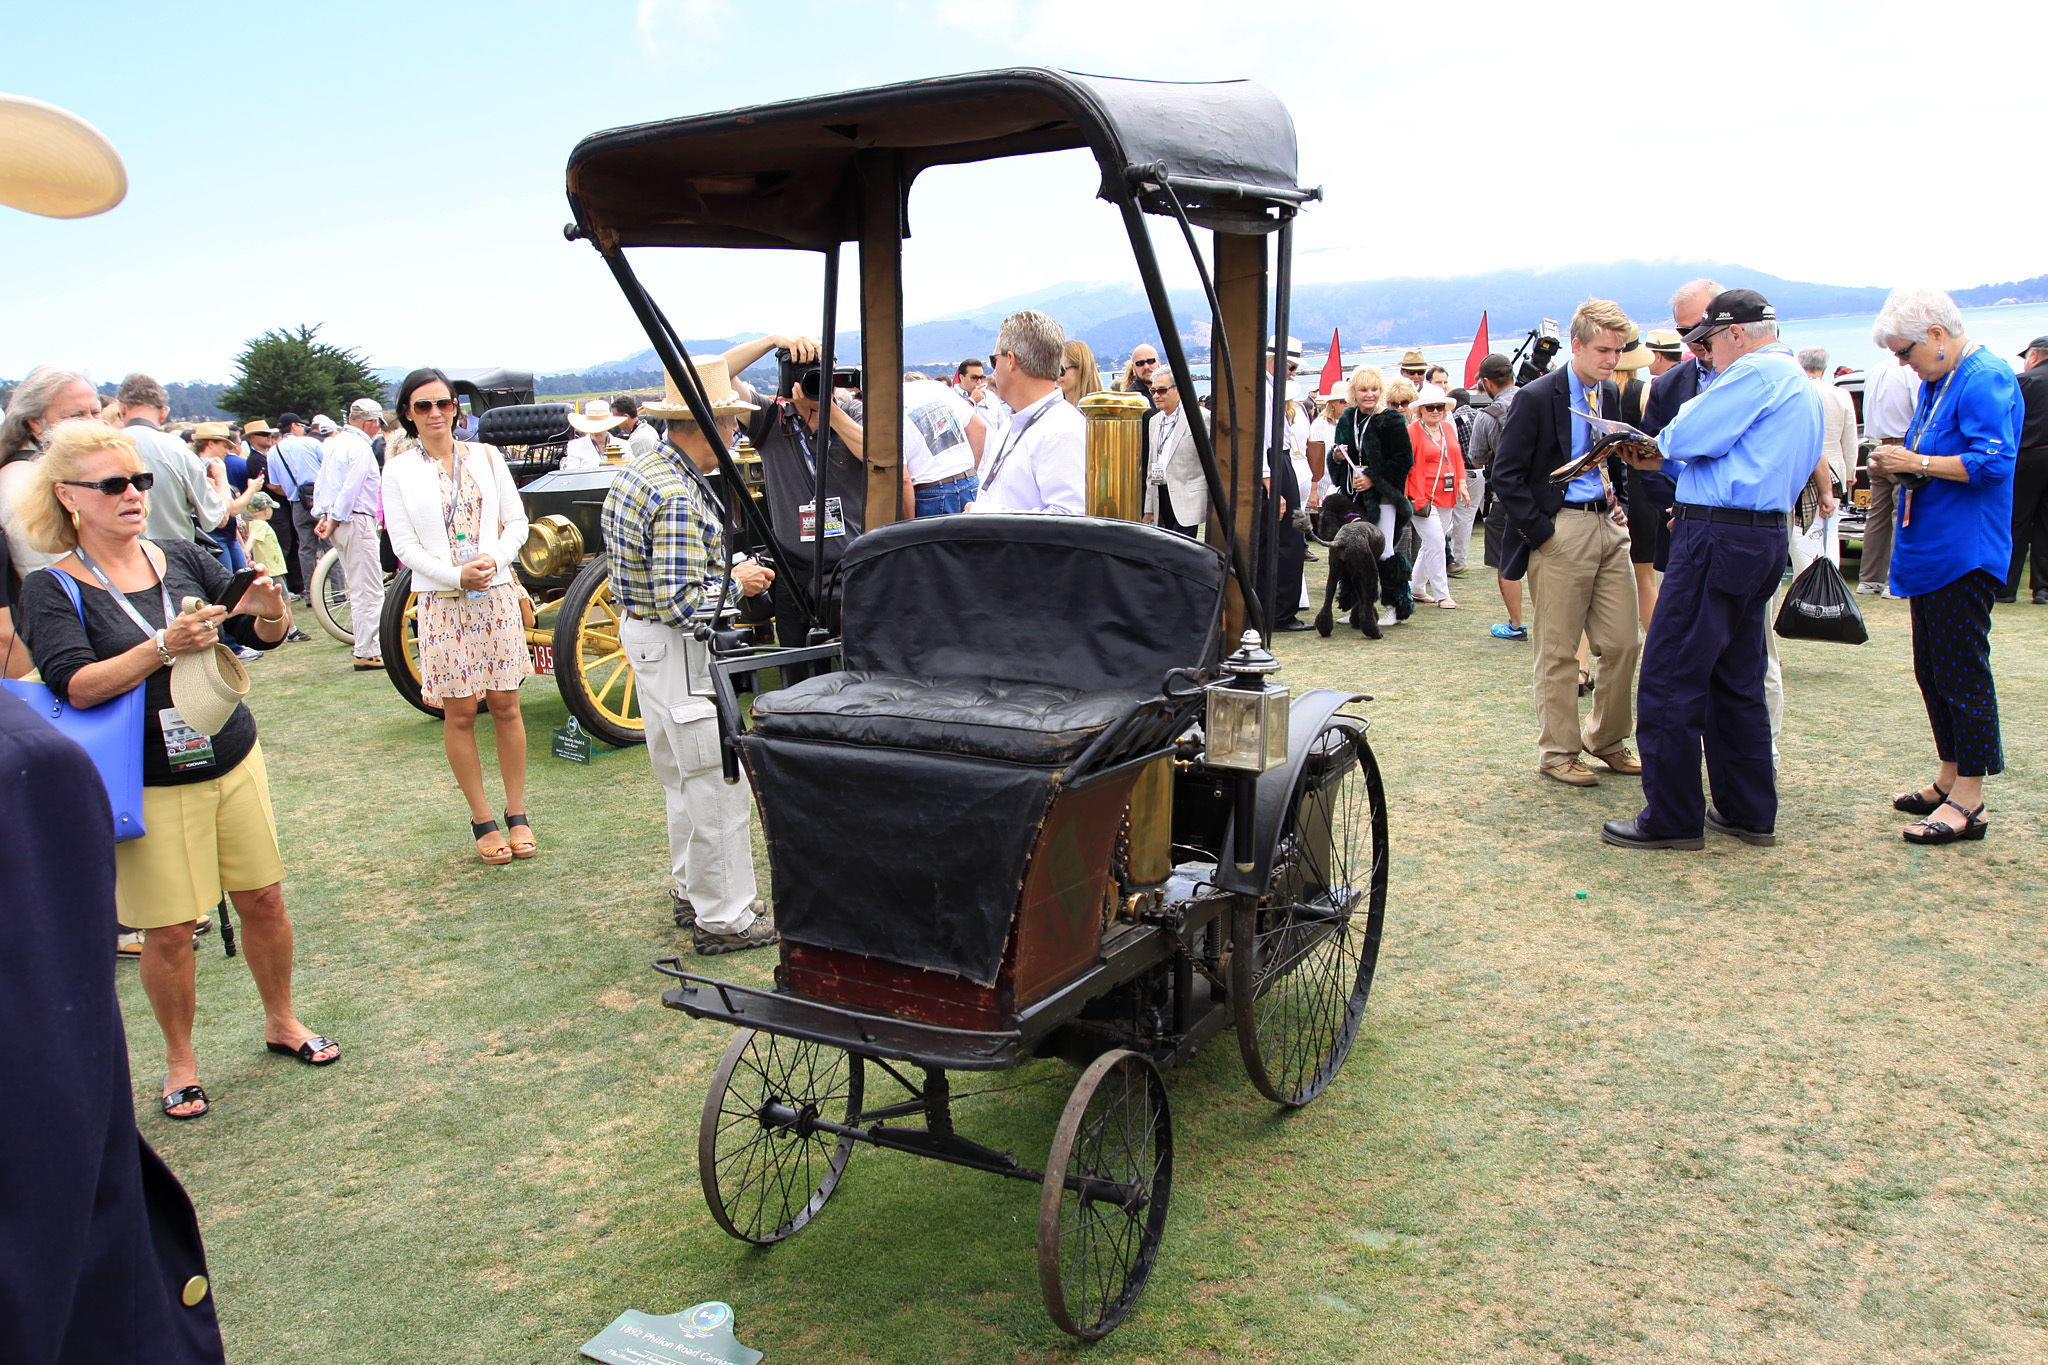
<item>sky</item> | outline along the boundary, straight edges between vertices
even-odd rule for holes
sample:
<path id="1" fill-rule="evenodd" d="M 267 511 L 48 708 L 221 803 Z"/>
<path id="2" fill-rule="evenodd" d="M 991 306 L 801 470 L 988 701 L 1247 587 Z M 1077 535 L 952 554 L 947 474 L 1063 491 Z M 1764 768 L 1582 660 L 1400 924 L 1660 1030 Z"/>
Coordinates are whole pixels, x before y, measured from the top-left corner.
<path id="1" fill-rule="evenodd" d="M 723 0 L 414 0 L 341 5 L 73 2 L 10 12 L 4 89 L 71 108 L 110 136 L 129 168 L 128 200 L 101 218 L 58 222 L 0 209 L 0 376 L 17 378 L 38 362 L 81 364 L 103 380 L 141 369 L 164 381 L 225 380 L 248 338 L 305 322 L 382 366 L 580 368 L 625 356 L 647 344 L 593 249 L 565 241 L 564 166 L 577 140 L 602 128 L 949 73 L 1031 64 L 1165 81 L 1251 78 L 1278 93 L 1298 127 L 1302 184 L 1324 187 L 1296 228 L 1298 278 L 1335 281 L 1633 259 L 1731 261 L 1785 277 L 1854 285 L 1972 285 L 2048 274 L 2048 245 L 2038 231 L 2048 191 L 2021 147 L 2037 86 L 2014 66 L 2048 45 L 2048 8 L 2005 1 L 1615 5 L 1491 3 L 1266 8 L 1233 0 L 1107 7 L 1078 0 L 869 0 L 744 5 Z M 908 319 L 940 318 L 1065 281 L 1136 280 L 1118 219 L 1094 195 L 1094 163 L 1080 152 L 927 172 L 912 192 L 905 286 Z M 815 253 L 636 252 L 638 268 L 686 338 L 819 329 L 821 265 Z M 855 316 L 850 249 L 842 322 Z"/>

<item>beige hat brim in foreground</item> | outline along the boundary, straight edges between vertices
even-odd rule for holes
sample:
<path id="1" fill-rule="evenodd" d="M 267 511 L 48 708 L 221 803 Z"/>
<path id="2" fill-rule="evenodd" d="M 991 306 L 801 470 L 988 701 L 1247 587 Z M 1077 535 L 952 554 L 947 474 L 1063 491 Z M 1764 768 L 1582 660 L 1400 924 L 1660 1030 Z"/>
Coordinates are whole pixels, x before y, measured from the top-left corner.
<path id="1" fill-rule="evenodd" d="M 250 689 L 249 676 L 239 660 L 224 644 L 216 644 L 212 649 L 180 656 L 172 663 L 171 697 L 180 717 L 199 734 L 215 735 L 225 726 Z"/>
<path id="2" fill-rule="evenodd" d="M 97 215 L 113 208 L 124 200 L 128 185 L 125 167 L 113 144 L 91 124 L 61 108 L 23 96 L 0 93 L 0 203 L 46 217 L 71 219 Z"/>
<path id="3" fill-rule="evenodd" d="M 572 412 L 567 419 L 570 426 L 581 433 L 592 435 L 612 431 L 626 420 L 623 416 L 613 415 L 604 419 L 595 419 Z"/>

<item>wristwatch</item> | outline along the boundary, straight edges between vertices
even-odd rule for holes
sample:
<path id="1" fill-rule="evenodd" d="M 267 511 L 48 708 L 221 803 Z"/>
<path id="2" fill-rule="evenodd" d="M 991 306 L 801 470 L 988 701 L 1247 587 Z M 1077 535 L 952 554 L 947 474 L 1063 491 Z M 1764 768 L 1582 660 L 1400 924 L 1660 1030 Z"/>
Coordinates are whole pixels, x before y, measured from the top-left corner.
<path id="1" fill-rule="evenodd" d="M 1930 459 L 1928 455 L 1923 454 L 1921 460 L 1920 472 L 1923 477 L 1928 475 Z"/>
<path id="2" fill-rule="evenodd" d="M 159 628 L 154 634 L 154 646 L 163 666 L 170 666 L 173 662 L 173 658 L 167 646 L 165 629 Z"/>

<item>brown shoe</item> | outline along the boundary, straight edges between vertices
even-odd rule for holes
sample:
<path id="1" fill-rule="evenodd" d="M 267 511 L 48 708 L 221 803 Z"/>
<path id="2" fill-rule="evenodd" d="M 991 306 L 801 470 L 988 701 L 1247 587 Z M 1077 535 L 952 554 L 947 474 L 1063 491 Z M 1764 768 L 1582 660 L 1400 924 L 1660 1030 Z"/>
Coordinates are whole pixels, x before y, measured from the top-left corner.
<path id="1" fill-rule="evenodd" d="M 1561 783 L 1578 787 L 1589 787 L 1599 785 L 1600 780 L 1594 772 L 1575 755 L 1564 763 L 1545 765 L 1538 768 L 1539 774 Z"/>
<path id="2" fill-rule="evenodd" d="M 1617 774 L 1635 776 L 1642 774 L 1642 765 L 1639 759 L 1627 745 L 1621 745 L 1603 754 L 1596 754 L 1592 756 Z"/>

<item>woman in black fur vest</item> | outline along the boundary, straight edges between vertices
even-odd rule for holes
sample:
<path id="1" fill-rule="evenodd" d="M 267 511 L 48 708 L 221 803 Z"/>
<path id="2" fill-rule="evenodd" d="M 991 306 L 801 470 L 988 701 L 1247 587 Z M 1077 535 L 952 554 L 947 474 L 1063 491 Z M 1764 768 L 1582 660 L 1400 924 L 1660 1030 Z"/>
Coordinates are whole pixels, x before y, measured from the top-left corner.
<path id="1" fill-rule="evenodd" d="M 1413 564 L 1396 549 L 1412 518 L 1413 508 L 1404 490 L 1414 460 L 1405 411 L 1416 395 L 1412 382 L 1398 377 L 1388 386 L 1378 367 L 1360 366 L 1347 381 L 1352 406 L 1338 419 L 1328 459 L 1330 479 L 1339 489 L 1351 489 L 1360 517 L 1377 523 L 1384 545 L 1380 568 L 1382 625 L 1406 619 L 1414 612 L 1409 582 Z"/>

